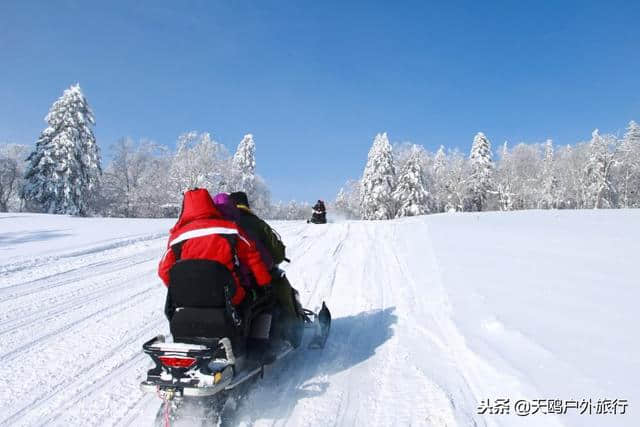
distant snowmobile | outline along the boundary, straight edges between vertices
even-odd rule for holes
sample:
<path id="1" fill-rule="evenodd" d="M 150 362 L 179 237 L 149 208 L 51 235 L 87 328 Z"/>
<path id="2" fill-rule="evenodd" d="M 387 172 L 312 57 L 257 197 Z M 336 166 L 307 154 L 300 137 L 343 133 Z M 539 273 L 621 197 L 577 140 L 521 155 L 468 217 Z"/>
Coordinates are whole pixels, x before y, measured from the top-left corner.
<path id="1" fill-rule="evenodd" d="M 308 223 L 321 224 L 326 224 L 327 220 L 326 219 L 326 208 L 324 203 L 322 200 L 318 200 L 316 204 L 312 207 L 313 211 L 311 219 L 306 221 Z"/>
<path id="2" fill-rule="evenodd" d="M 207 425 L 224 425 L 235 410 L 233 392 L 250 380 L 263 375 L 265 365 L 274 364 L 292 352 L 304 349 L 323 349 L 330 331 L 331 315 L 324 302 L 317 313 L 303 308 L 301 315 L 304 321 L 301 344 L 296 349 L 287 341 L 272 337 L 271 331 L 277 329 L 277 324 L 272 328 L 274 301 L 267 295 L 263 295 L 241 313 L 230 304 L 228 288 L 233 279 L 228 271 L 213 261 L 201 260 L 182 260 L 172 270 L 172 284 L 169 288 L 172 304 L 177 307 L 170 319 L 171 336 L 157 336 L 144 343 L 143 350 L 155 362 L 155 367 L 148 371 L 146 380 L 140 384 L 142 391 L 158 394 L 164 401 L 156 417 L 156 424 L 168 426 L 173 422 L 196 412 L 201 415 L 200 421 Z M 198 270 L 201 278 L 204 270 L 211 275 L 195 284 L 193 280 L 193 270 Z M 270 344 L 267 358 L 261 353 L 263 346 L 254 345 L 266 341 Z M 211 286 L 213 283 L 226 283 L 226 286 Z"/>

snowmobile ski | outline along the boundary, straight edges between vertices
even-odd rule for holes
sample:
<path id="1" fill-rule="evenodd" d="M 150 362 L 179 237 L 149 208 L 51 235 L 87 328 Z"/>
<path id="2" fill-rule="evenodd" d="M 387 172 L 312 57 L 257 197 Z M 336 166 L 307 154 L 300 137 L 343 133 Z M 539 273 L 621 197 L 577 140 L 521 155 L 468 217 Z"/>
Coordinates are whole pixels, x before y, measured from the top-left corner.
<path id="1" fill-rule="evenodd" d="M 316 317 L 317 322 L 314 322 L 316 328 L 316 332 L 311 341 L 308 345 L 307 349 L 323 349 L 325 345 L 330 331 L 331 321 L 331 315 L 324 301 L 321 309 L 318 313 Z"/>

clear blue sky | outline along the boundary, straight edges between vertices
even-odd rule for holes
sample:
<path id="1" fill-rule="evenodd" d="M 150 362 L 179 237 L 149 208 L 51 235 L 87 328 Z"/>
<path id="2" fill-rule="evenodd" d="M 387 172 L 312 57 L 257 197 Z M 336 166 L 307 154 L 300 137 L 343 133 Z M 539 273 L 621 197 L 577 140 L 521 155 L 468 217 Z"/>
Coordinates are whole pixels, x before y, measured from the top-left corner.
<path id="1" fill-rule="evenodd" d="M 5 0 L 0 2 L 0 140 L 32 144 L 44 126 L 43 118 L 52 102 L 71 84 L 79 81 L 97 117 L 96 135 L 106 157 L 110 146 L 119 136 L 145 137 L 173 146 L 178 135 L 187 130 L 209 131 L 233 151 L 245 132 L 255 134 L 258 170 L 267 180 L 276 199 L 331 199 L 345 179 L 360 176 L 374 134 L 386 130 L 393 141 L 413 141 L 434 151 L 440 144 L 467 150 L 476 131 L 484 131 L 494 143 L 544 140 L 550 136 L 560 145 L 587 139 L 595 126 L 606 132 L 618 132 L 632 119 L 640 120 L 640 2 L 588 1 L 415 2 L 337 1 L 112 1 L 106 2 Z"/>

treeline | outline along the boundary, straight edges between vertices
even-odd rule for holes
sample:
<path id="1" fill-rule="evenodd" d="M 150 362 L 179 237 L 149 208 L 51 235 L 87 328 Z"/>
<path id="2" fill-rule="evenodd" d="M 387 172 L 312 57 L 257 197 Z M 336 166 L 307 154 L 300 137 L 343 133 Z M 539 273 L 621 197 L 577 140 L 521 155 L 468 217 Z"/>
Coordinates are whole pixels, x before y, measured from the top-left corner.
<path id="1" fill-rule="evenodd" d="M 418 145 L 402 144 L 391 147 L 386 133 L 376 135 L 361 179 L 347 182 L 338 193 L 334 207 L 349 217 L 367 219 L 388 219 L 400 217 L 452 211 L 461 212 L 498 210 L 612 208 L 640 208 L 640 126 L 631 120 L 622 138 L 594 130 L 589 141 L 565 146 L 554 146 L 553 141 L 529 144 L 521 143 L 511 147 L 505 142 L 499 149 L 497 162 L 493 157 L 490 141 L 483 133 L 478 133 L 474 139 L 468 156 L 456 150 L 446 152 L 442 146 L 434 155 Z"/>
<path id="2" fill-rule="evenodd" d="M 52 106 L 46 119 L 48 125 L 41 134 L 34 148 L 23 145 L 7 144 L 0 146 L 0 211 L 27 211 L 60 214 L 126 217 L 174 217 L 179 214 L 183 192 L 190 188 L 206 188 L 213 194 L 224 191 L 246 191 L 254 211 L 268 218 L 299 219 L 308 217 L 311 209 L 305 202 L 272 203 L 267 185 L 256 172 L 255 143 L 252 134 L 245 135 L 238 145 L 236 152 L 232 156 L 224 145 L 214 140 L 209 133 L 187 132 L 178 138 L 175 151 L 151 141 L 134 141 L 130 138 L 122 138 L 113 145 L 111 161 L 103 169 L 100 155 L 93 131 L 94 116 L 79 86 L 75 85 L 69 88 Z"/>
<path id="3" fill-rule="evenodd" d="M 180 210 L 183 191 L 196 187 L 207 188 L 213 194 L 223 191 L 246 191 L 255 211 L 262 216 L 274 219 L 303 219 L 309 216 L 311 208 L 306 202 L 272 203 L 267 183 L 256 173 L 255 144 L 252 134 L 244 135 L 233 155 L 208 133 L 188 132 L 179 137 L 174 150 L 150 141 L 134 141 L 127 137 L 114 143 L 112 159 L 104 168 L 93 131 L 94 116 L 79 86 L 69 87 L 51 107 L 46 119 L 47 125 L 36 142 L 36 148 L 13 144 L 0 145 L 0 211 L 26 211 L 62 214 L 128 217 L 176 217 Z M 535 144 L 502 145 L 495 160 L 489 139 L 481 132 L 474 137 L 469 155 L 441 148 L 434 154 L 416 144 L 397 144 L 392 147 L 385 132 L 374 138 L 361 179 L 346 182 L 329 208 L 350 218 L 383 219 L 443 212 L 536 209 L 626 208 L 640 207 L 640 126 L 631 121 L 622 137 L 593 131 L 590 141 L 556 147 L 551 140 Z"/>

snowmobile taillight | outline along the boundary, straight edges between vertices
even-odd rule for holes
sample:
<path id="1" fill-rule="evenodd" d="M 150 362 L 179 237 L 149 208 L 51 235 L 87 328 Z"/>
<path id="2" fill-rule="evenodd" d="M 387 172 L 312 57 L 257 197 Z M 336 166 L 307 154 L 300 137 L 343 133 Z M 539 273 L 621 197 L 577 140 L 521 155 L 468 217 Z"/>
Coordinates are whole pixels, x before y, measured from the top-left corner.
<path id="1" fill-rule="evenodd" d="M 159 358 L 163 365 L 173 368 L 188 368 L 192 366 L 196 362 L 196 358 L 186 357 L 180 357 L 160 356 Z"/>

